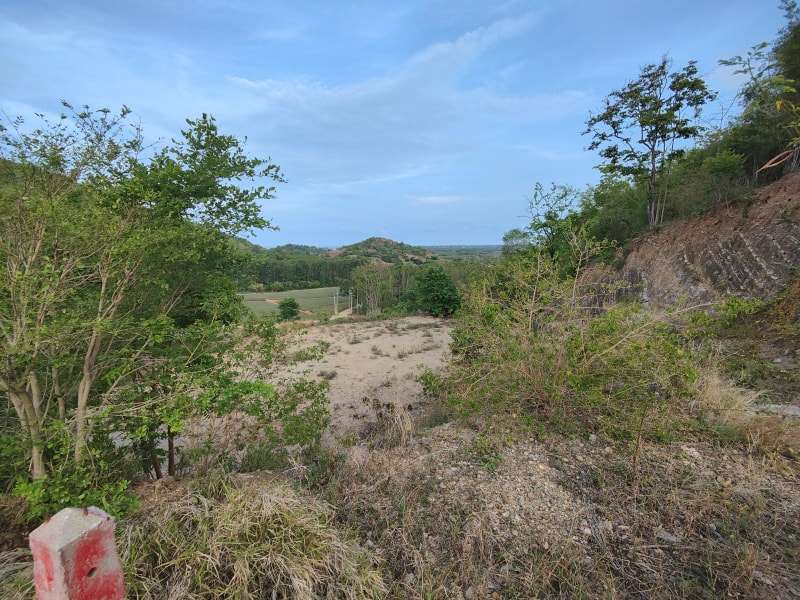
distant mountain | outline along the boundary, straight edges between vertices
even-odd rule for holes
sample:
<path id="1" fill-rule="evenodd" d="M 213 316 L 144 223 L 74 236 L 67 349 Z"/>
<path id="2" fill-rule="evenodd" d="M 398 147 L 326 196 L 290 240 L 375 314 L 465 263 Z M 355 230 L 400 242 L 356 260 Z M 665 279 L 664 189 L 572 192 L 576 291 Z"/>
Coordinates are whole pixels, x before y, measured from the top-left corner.
<path id="1" fill-rule="evenodd" d="M 425 249 L 443 258 L 483 259 L 486 258 L 497 257 L 501 255 L 503 247 L 502 245 L 433 245 L 429 246 L 425 246 Z"/>
<path id="2" fill-rule="evenodd" d="M 239 237 L 231 237 L 230 240 L 231 245 L 238 250 L 247 254 L 256 255 L 264 255 L 268 253 L 267 249 L 261 246 Z"/>
<path id="3" fill-rule="evenodd" d="M 238 249 L 246 253 L 256 255 L 268 255 L 275 258 L 282 258 L 308 256 L 326 256 L 330 249 L 313 246 L 294 244 L 287 244 L 270 248 L 266 248 L 242 238 L 236 237 L 231 239 L 231 243 Z"/>
<path id="4" fill-rule="evenodd" d="M 268 249 L 268 252 L 276 256 L 320 256 L 327 255 L 330 249 L 315 246 L 292 244 L 286 244 Z"/>
<path id="5" fill-rule="evenodd" d="M 435 254 L 423 247 L 411 245 L 380 237 L 371 237 L 363 241 L 341 247 L 335 250 L 329 251 L 328 255 L 334 257 L 360 257 L 372 260 L 379 260 L 386 263 L 399 264 L 406 263 L 421 264 L 437 258 Z"/>
<path id="6" fill-rule="evenodd" d="M 317 257 L 322 259 L 342 257 L 378 260 L 387 263 L 407 263 L 420 264 L 441 258 L 452 259 L 483 259 L 499 256 L 502 251 L 502 245 L 444 245 L 416 246 L 381 237 L 371 237 L 359 242 L 334 249 L 298 244 L 286 244 L 270 248 L 266 248 L 242 238 L 231 238 L 231 243 L 240 250 L 248 254 L 276 259 L 295 259 Z"/>

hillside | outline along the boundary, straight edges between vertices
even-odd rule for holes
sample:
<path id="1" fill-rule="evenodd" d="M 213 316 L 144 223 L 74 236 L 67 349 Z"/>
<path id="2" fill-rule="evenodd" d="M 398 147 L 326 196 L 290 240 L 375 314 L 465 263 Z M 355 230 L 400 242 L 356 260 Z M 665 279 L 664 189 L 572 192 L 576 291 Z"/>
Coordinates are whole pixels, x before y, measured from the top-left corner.
<path id="1" fill-rule="evenodd" d="M 682 298 L 695 302 L 707 302 L 730 294 L 752 297 L 771 298 L 784 289 L 800 263 L 800 174 L 794 173 L 755 191 L 752 201 L 745 207 L 721 208 L 700 216 L 672 223 L 657 232 L 646 235 L 636 242 L 624 265 L 623 272 L 628 280 L 643 284 L 645 298 L 663 303 L 672 303 Z"/>
<path id="2" fill-rule="evenodd" d="M 260 245 L 240 237 L 233 237 L 230 241 L 234 247 L 248 254 L 257 255 L 270 255 L 276 257 L 320 256 L 327 253 L 328 249 L 315 246 L 296 244 L 286 244 L 269 248 Z"/>
<path id="3" fill-rule="evenodd" d="M 488 258 L 499 257 L 502 253 L 503 246 L 499 244 L 491 245 L 437 245 L 425 246 L 426 250 L 442 258 L 457 258 L 478 260 Z"/>
<path id="4" fill-rule="evenodd" d="M 399 264 L 406 263 L 421 264 L 436 257 L 433 253 L 423 247 L 415 246 L 380 237 L 371 237 L 359 242 L 344 246 L 330 252 L 329 256 L 342 256 L 361 257 L 369 259 L 376 259 L 386 263 Z"/>

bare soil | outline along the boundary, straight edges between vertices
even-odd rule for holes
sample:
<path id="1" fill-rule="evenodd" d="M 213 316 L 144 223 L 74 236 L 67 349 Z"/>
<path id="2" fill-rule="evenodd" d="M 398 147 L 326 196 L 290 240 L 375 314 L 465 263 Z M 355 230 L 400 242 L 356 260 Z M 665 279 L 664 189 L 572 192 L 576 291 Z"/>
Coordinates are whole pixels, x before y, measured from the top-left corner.
<path id="1" fill-rule="evenodd" d="M 389 320 L 317 325 L 297 332 L 289 349 L 289 354 L 323 343 L 330 344 L 321 359 L 299 361 L 290 366 L 289 375 L 328 380 L 330 385 L 329 396 L 332 414 L 331 433 L 336 437 L 359 432 L 374 416 L 372 408 L 373 401 L 383 404 L 392 404 L 399 410 L 406 410 L 413 415 L 422 409 L 420 397 L 421 386 L 416 378 L 426 369 L 436 370 L 441 368 L 449 356 L 450 326 L 448 322 L 430 317 L 417 316 Z"/>

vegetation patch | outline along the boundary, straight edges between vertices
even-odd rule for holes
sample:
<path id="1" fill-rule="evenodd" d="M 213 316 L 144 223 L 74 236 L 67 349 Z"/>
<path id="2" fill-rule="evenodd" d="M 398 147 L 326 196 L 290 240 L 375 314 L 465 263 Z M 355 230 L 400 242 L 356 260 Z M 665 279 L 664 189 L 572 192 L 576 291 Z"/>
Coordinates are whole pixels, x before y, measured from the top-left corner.
<path id="1" fill-rule="evenodd" d="M 204 482 L 202 487 L 126 520 L 121 551 L 128 575 L 130 597 L 160 599 L 179 594 L 186 598 L 248 598 L 253 597 L 306 598 L 332 597 L 354 599 L 379 597 L 385 591 L 378 560 L 333 524 L 331 509 L 319 501 L 298 492 L 278 479 L 250 479 L 225 477 L 215 483 Z"/>

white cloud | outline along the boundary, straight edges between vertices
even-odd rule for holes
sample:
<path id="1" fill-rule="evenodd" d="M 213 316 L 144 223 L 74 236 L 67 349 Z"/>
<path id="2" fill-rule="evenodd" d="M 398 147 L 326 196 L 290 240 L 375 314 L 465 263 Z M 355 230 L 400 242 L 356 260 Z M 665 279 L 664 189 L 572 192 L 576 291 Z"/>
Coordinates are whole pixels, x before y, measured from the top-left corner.
<path id="1" fill-rule="evenodd" d="M 427 171 L 432 164 L 445 164 L 485 144 L 485 136 L 492 135 L 491 127 L 481 127 L 490 119 L 500 118 L 505 126 L 545 121 L 585 108 L 589 95 L 580 89 L 515 95 L 501 93 L 493 89 L 491 78 L 483 77 L 471 86 L 464 86 L 465 76 L 478 58 L 495 46 L 529 31 L 539 20 L 539 13 L 528 13 L 516 18 L 500 20 L 465 33 L 452 40 L 429 45 L 379 76 L 348 83 L 328 84 L 306 78 L 286 79 L 271 78 L 261 79 L 230 75 L 228 94 L 241 98 L 239 118 L 246 119 L 251 134 L 281 149 L 281 156 L 297 157 L 300 171 L 296 171 L 304 181 L 346 184 L 355 181 L 390 181 L 410 172 Z"/>

